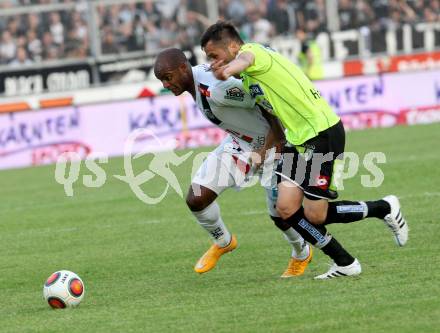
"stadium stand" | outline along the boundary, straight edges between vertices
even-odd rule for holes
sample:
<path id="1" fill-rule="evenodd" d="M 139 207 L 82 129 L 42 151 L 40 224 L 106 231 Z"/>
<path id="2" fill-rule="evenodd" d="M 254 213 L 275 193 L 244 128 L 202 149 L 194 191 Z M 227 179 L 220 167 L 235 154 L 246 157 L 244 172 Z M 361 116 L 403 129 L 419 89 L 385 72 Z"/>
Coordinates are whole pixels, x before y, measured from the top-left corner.
<path id="1" fill-rule="evenodd" d="M 173 46 L 196 46 L 203 30 L 210 22 L 205 13 L 201 12 L 197 1 L 171 2 L 167 9 L 153 1 L 128 2 L 107 5 L 103 1 L 96 6 L 102 54 L 114 54 L 135 51 L 155 52 L 162 48 Z M 0 16 L 0 64 L 28 64 L 35 62 L 54 59 L 75 58 L 85 59 L 91 52 L 86 7 L 81 10 L 32 11 L 26 14 L 6 16 Z M 306 1 L 270 0 L 261 1 L 245 0 L 219 0 L 219 18 L 231 20 L 238 26 L 244 39 L 268 44 L 272 37 L 281 35 L 288 36 L 300 30 L 313 35 L 322 32 L 328 31 L 325 0 Z M 440 22 L 440 0 L 414 0 L 410 1 L 394 0 L 353 1 L 338 0 L 339 30 L 362 29 L 364 34 L 371 34 L 371 49 L 373 53 L 384 51 L 384 31 L 391 28 L 398 29 L 404 24 L 413 24 L 423 22 Z M 37 0 L 9 0 L 0 2 L 0 9 L 13 8 L 26 5 L 75 4 L 75 1 Z M 423 37 L 420 33 L 414 32 L 416 42 Z M 435 38 L 440 38 L 438 30 Z"/>
<path id="2" fill-rule="evenodd" d="M 204 55 L 198 46 L 200 37 L 205 28 L 218 19 L 231 20 L 236 24 L 244 40 L 269 45 L 296 62 L 306 40 L 314 39 L 321 50 L 324 78 L 328 78 L 394 70 L 402 59 L 390 59 L 386 57 L 431 52 L 420 56 L 415 60 L 427 68 L 436 67 L 440 59 L 440 0 L 354 0 L 260 0 L 90 0 L 2 0 L 0 4 L 0 70 L 5 78 L 0 84 L 0 93 L 9 96 L 84 88 L 105 83 L 146 81 L 151 74 L 151 65 L 155 56 L 161 49 L 174 46 L 186 51 L 193 65 L 204 60 Z M 372 55 L 379 58 L 375 64 L 365 62 Z M 53 73 L 64 72 L 63 79 Z M 412 59 L 405 59 L 406 64 L 411 64 Z"/>

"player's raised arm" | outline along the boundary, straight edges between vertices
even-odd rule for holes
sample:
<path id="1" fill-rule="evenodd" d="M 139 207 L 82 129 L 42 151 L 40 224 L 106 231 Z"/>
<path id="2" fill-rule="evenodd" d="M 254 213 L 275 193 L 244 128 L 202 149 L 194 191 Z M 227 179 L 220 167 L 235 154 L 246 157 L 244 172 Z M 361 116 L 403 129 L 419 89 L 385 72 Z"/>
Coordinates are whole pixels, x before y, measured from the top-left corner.
<path id="1" fill-rule="evenodd" d="M 240 73 L 244 71 L 249 67 L 253 65 L 255 58 L 254 54 L 250 52 L 243 52 L 238 55 L 238 57 L 225 65 L 223 60 L 219 60 L 215 61 L 211 64 L 211 68 L 213 72 L 217 79 L 222 80 L 226 80 L 232 76 L 239 76 Z"/>

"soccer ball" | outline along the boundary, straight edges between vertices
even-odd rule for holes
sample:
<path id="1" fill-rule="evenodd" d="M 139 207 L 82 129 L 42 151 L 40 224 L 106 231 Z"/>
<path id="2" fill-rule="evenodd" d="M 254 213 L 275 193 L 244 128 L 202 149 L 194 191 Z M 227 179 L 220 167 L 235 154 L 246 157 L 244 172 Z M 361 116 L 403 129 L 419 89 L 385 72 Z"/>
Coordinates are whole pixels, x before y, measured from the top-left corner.
<path id="1" fill-rule="evenodd" d="M 84 284 L 80 277 L 76 274 L 70 271 L 62 270 L 53 273 L 46 281 L 43 288 L 43 297 L 53 309 L 62 309 L 68 307 L 72 307 L 76 306 L 80 303 L 84 296 L 85 291 Z"/>

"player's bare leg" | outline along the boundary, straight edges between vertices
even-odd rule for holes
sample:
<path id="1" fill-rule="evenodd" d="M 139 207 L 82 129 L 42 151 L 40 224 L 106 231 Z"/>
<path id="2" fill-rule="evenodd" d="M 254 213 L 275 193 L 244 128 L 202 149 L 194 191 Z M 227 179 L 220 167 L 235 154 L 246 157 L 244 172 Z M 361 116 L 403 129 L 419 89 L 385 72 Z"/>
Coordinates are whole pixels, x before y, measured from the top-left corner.
<path id="1" fill-rule="evenodd" d="M 306 197 L 304 197 L 303 203 L 304 209 L 304 213 L 307 219 L 313 224 L 317 225 L 322 224 L 325 222 L 327 215 L 328 205 L 328 201 L 324 199 L 316 200 L 311 200 Z"/>

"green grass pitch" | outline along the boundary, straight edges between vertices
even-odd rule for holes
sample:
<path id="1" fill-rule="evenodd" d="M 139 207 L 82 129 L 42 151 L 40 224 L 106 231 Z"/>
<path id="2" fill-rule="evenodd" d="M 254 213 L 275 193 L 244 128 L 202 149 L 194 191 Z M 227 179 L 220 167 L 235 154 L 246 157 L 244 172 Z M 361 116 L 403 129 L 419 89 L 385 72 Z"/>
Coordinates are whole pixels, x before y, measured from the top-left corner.
<path id="1" fill-rule="evenodd" d="M 281 234 L 266 215 L 264 193 L 258 185 L 242 192 L 228 191 L 219 199 L 224 220 L 239 241 L 239 248 L 230 254 L 225 255 L 213 271 L 199 277 L 192 269 L 195 262 L 209 246 L 208 236 L 194 221 L 183 200 L 172 189 L 161 204 L 150 206 L 139 201 L 127 185 L 111 175 L 123 174 L 122 158 L 114 159 L 104 166 L 108 180 L 102 188 L 86 188 L 80 181 L 74 185 L 74 197 L 66 197 L 62 186 L 54 181 L 54 166 L 4 171 L 0 171 L 0 332 L 314 332 L 366 332 L 382 332 L 415 333 L 440 332 L 440 220 L 440 124 L 368 130 L 348 133 L 347 151 L 359 152 L 361 158 L 369 151 L 383 151 L 388 163 L 380 165 L 385 175 L 385 181 L 380 188 L 364 188 L 361 184 L 361 174 L 369 174 L 363 169 L 353 178 L 346 181 L 341 199 L 373 199 L 393 193 L 399 196 L 410 228 L 410 240 L 403 249 L 396 246 L 389 231 L 380 220 L 372 219 L 348 225 L 332 225 L 328 228 L 362 264 L 363 272 L 360 277 L 314 282 L 313 277 L 327 270 L 330 261 L 317 249 L 312 263 L 302 277 L 285 280 L 278 278 L 288 263 L 290 251 Z M 86 297 L 77 309 L 52 311 L 42 299 L 42 285 L 51 272 L 61 269 L 72 270 L 81 276 L 86 286 Z M 192 162 L 188 161 L 174 168 L 184 192 L 189 184 Z M 160 193 L 164 181 L 154 179 L 143 186 L 149 194 Z M 145 161 L 140 160 L 137 166 L 139 171 Z"/>

